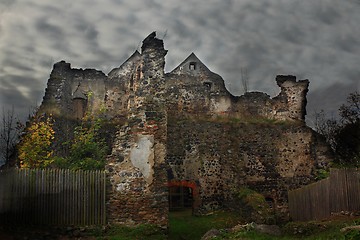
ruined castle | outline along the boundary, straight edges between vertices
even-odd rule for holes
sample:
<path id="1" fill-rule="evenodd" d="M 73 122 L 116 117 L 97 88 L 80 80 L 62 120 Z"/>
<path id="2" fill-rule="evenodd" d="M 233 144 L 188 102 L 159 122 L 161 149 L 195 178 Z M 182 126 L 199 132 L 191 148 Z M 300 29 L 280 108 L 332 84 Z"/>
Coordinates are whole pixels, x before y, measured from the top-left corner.
<path id="1" fill-rule="evenodd" d="M 234 194 L 239 187 L 246 186 L 255 190 L 264 195 L 274 206 L 277 211 L 285 213 L 287 204 L 287 191 L 314 181 L 316 173 L 319 169 L 327 168 L 330 159 L 329 149 L 316 133 L 305 125 L 306 103 L 309 80 L 298 80 L 293 76 L 277 76 L 276 81 L 281 91 L 274 99 L 262 92 L 248 92 L 241 96 L 233 96 L 225 87 L 224 80 L 218 75 L 212 72 L 192 53 L 177 67 L 169 73 L 164 72 L 166 50 L 162 41 L 153 32 L 143 42 L 141 53 L 136 51 L 119 67 L 114 69 L 107 75 L 100 71 L 89 69 L 72 69 L 70 64 L 62 61 L 55 64 L 50 76 L 40 112 L 53 114 L 58 134 L 56 142 L 61 142 L 61 134 L 67 131 L 70 122 L 81 121 L 85 114 L 98 116 L 114 123 L 114 136 L 110 144 L 112 154 L 108 154 L 106 169 L 109 181 L 109 192 L 107 200 L 109 221 L 126 224 L 151 223 L 163 226 L 167 225 L 169 207 L 180 205 L 190 205 L 196 213 L 205 213 L 218 209 L 232 207 L 235 203 Z M 188 196 L 178 198 L 172 197 L 170 193 L 180 187 Z"/>

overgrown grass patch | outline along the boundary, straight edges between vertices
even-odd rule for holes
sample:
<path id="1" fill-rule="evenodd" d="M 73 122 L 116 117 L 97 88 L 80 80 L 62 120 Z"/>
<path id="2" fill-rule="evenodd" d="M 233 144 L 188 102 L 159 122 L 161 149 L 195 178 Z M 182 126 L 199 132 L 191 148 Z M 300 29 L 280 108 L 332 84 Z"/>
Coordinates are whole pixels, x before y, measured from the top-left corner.
<path id="1" fill-rule="evenodd" d="M 188 240 L 199 240 L 205 233 L 211 229 L 224 229 L 233 227 L 241 221 L 240 217 L 234 213 L 221 211 L 205 216 L 195 216 L 191 215 L 191 211 L 180 211 L 178 212 L 170 212 L 169 218 L 170 222 L 169 227 L 169 234 L 168 239 L 173 240 L 187 239 Z"/>
<path id="2" fill-rule="evenodd" d="M 141 225 L 134 227 L 129 227 L 121 225 L 113 225 L 103 230 L 98 229 L 94 229 L 94 230 L 88 233 L 88 235 L 96 237 L 96 239 L 101 240 L 133 240 L 138 239 L 161 240 L 166 240 L 167 238 L 166 231 L 156 226 L 144 224 L 145 225 Z"/>
<path id="3" fill-rule="evenodd" d="M 273 236 L 257 232 L 253 229 L 247 230 L 242 230 L 234 232 L 225 232 L 220 236 L 214 239 L 221 240 L 229 239 L 256 240 L 295 240 L 299 239 L 304 240 L 327 240 L 331 239 L 338 240 L 356 240 L 360 239 L 360 230 L 351 230 L 344 232 L 340 230 L 347 226 L 353 226 L 359 224 L 359 218 L 342 218 L 340 219 L 330 219 L 326 221 L 297 222 L 290 222 L 285 225 L 281 227 L 282 232 L 282 236 Z"/>

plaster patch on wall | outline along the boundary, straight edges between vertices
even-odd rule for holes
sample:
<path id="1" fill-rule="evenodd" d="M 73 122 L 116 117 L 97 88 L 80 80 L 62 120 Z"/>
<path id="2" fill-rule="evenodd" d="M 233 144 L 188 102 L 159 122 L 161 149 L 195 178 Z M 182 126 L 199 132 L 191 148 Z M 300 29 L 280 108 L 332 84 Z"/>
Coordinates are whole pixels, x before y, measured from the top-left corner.
<path id="1" fill-rule="evenodd" d="M 227 97 L 223 97 L 216 99 L 212 98 L 211 101 L 211 110 L 217 113 L 222 112 L 228 112 L 231 107 L 231 100 Z"/>
<path id="2" fill-rule="evenodd" d="M 154 136 L 152 135 L 139 135 L 138 134 L 137 139 L 135 146 L 131 149 L 130 155 L 130 159 L 133 166 L 139 169 L 144 176 L 147 182 L 151 183 L 153 179 L 153 175 L 154 155 Z"/>

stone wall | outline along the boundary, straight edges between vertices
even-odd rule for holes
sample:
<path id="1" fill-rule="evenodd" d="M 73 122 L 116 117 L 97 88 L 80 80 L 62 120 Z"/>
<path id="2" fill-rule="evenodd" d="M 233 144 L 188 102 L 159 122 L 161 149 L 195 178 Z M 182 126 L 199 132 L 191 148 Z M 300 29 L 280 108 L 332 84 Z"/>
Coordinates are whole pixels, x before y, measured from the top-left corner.
<path id="1" fill-rule="evenodd" d="M 151 34 L 143 42 L 141 58 L 137 63 L 136 72 L 138 68 L 141 72 L 139 76 L 131 79 L 130 84 L 129 95 L 134 97 L 129 98 L 128 111 L 128 122 L 117 135 L 117 141 L 113 149 L 113 154 L 109 157 L 109 161 L 107 167 L 111 184 L 110 191 L 110 197 L 108 207 L 109 219 L 113 222 L 129 224 L 149 223 L 158 225 L 166 228 L 168 221 L 168 209 L 167 180 L 165 164 L 167 133 L 167 117 L 162 96 L 164 89 L 164 68 L 166 51 L 161 40 L 155 38 L 155 34 Z"/>
<path id="2" fill-rule="evenodd" d="M 295 188 L 313 181 L 317 170 L 328 166 L 331 156 L 327 148 L 315 148 L 318 144 L 318 139 L 313 131 L 304 125 L 294 124 L 287 122 L 269 122 L 265 120 L 257 122 L 242 121 L 238 119 L 215 118 L 181 116 L 172 113 L 168 121 L 168 137 L 167 152 L 168 174 L 170 181 L 184 180 L 197 183 L 200 190 L 200 199 L 199 212 L 206 212 L 231 205 L 234 200 L 234 193 L 242 186 L 249 186 L 266 196 L 271 196 L 276 202 L 279 209 L 287 208 L 287 189 Z"/>
<path id="3" fill-rule="evenodd" d="M 94 114 L 102 108 L 105 92 L 105 81 L 107 77 L 103 72 L 92 69 L 72 69 L 70 64 L 62 61 L 55 64 L 51 73 L 50 78 L 48 81 L 47 88 L 39 111 L 42 112 L 52 113 L 56 116 L 60 116 L 73 119 L 76 114 L 73 100 L 81 98 L 87 101 L 87 106 L 86 111 L 89 111 L 89 113 Z"/>
<path id="4" fill-rule="evenodd" d="M 304 120 L 306 112 L 306 94 L 308 90 L 308 80 L 297 81 L 294 76 L 279 76 L 275 79 L 280 88 L 280 94 L 273 98 L 262 92 L 248 92 L 241 96 L 232 96 L 225 87 L 224 80 L 218 75 L 210 71 L 193 53 L 170 73 L 164 73 L 166 51 L 162 40 L 156 38 L 156 34 L 152 33 L 143 42 L 141 53 L 137 51 L 119 67 L 112 70 L 107 76 L 101 72 L 91 69 L 72 69 L 69 63 L 62 61 L 54 65 L 39 113 L 52 113 L 56 119 L 55 126 L 57 134 L 54 147 L 61 155 L 61 143 L 71 137 L 74 127 L 81 122 L 81 117 L 85 115 L 106 119 L 116 133 L 114 139 L 107 141 L 111 149 L 106 168 L 109 180 L 108 193 L 108 218 L 110 222 L 132 225 L 149 222 L 166 228 L 168 220 L 168 204 L 167 187 L 182 183 L 186 184 L 196 191 L 194 207 L 196 212 L 205 213 L 219 208 L 237 206 L 233 194 L 240 186 L 248 186 L 273 199 L 279 211 L 286 211 L 288 190 L 314 181 L 316 173 L 319 169 L 326 169 L 331 158 L 328 148 L 314 131 L 306 126 Z"/>
<path id="5" fill-rule="evenodd" d="M 168 104 L 172 110 L 175 108 L 179 111 L 193 114 L 196 113 L 212 115 L 219 115 L 240 118 L 250 118 L 263 117 L 280 120 L 304 121 L 306 113 L 306 94 L 308 90 L 308 80 L 304 80 L 296 81 L 296 76 L 277 76 L 276 81 L 281 90 L 278 96 L 271 99 L 269 95 L 259 92 L 248 92 L 241 96 L 232 96 L 225 87 L 224 80 L 218 75 L 212 72 L 192 53 L 187 59 L 171 72 L 166 75 L 167 97 Z"/>

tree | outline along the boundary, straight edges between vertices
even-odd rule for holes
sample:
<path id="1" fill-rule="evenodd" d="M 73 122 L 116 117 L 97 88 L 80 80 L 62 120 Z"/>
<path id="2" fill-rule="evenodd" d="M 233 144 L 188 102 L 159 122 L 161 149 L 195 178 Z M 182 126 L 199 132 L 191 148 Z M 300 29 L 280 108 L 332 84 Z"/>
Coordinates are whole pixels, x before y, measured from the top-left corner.
<path id="1" fill-rule="evenodd" d="M 358 120 L 357 122 L 345 124 L 342 128 L 341 127 L 335 136 L 336 142 L 335 152 L 341 157 L 340 161 L 344 163 L 346 163 L 358 166 L 360 163 L 360 121 Z"/>
<path id="2" fill-rule="evenodd" d="M 347 100 L 347 104 L 343 104 L 339 109 L 339 113 L 341 117 L 341 121 L 342 125 L 335 137 L 337 141 L 336 147 L 335 149 L 338 154 L 349 163 L 358 164 L 360 163 L 360 95 L 357 91 L 348 95 Z"/>
<path id="3" fill-rule="evenodd" d="M 0 159 L 2 158 L 5 162 L 5 163 L 9 162 L 15 151 L 15 147 L 19 139 L 19 136 L 23 126 L 15 116 L 14 112 L 14 108 L 12 106 L 12 109 L 7 111 L 6 112 L 4 108 L 3 110 L 2 119 L 1 118 L 0 129 Z"/>
<path id="4" fill-rule="evenodd" d="M 357 92 L 353 92 L 355 93 L 350 93 L 348 97 L 347 98 L 347 105 L 343 104 L 339 109 L 339 113 L 341 117 L 341 121 L 346 124 L 354 124 L 358 122 L 359 122 L 360 116 L 360 94 Z"/>
<path id="5" fill-rule="evenodd" d="M 53 151 L 51 148 L 54 138 L 55 132 L 53 129 L 53 123 L 54 121 L 51 116 L 35 116 L 31 122 L 30 126 L 26 130 L 26 132 L 22 138 L 18 146 L 18 157 L 20 164 L 20 168 L 44 168 L 49 166 L 53 161 Z"/>
<path id="6" fill-rule="evenodd" d="M 338 121 L 334 118 L 327 119 L 324 110 L 319 111 L 321 112 L 316 112 L 315 115 L 315 130 L 319 133 L 325 137 L 326 141 L 330 146 L 334 151 L 336 147 L 336 141 L 335 137 L 340 128 L 340 125 Z"/>
<path id="7" fill-rule="evenodd" d="M 339 109 L 340 121 L 336 121 L 335 119 L 326 119 L 323 111 L 315 115 L 315 125 L 317 131 L 324 136 L 338 157 L 337 161 L 341 164 L 349 164 L 357 166 L 360 164 L 360 95 L 357 91 L 348 95 L 347 99 L 347 103 L 342 105 Z"/>

